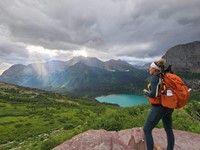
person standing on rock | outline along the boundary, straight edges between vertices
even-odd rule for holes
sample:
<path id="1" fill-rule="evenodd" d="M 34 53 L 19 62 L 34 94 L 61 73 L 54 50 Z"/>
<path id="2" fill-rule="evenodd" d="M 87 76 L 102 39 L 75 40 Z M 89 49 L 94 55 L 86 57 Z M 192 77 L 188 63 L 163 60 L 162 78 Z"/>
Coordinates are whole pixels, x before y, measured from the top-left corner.
<path id="1" fill-rule="evenodd" d="M 161 59 L 152 63 L 151 64 L 149 69 L 151 77 L 150 82 L 149 90 L 143 89 L 145 96 L 147 96 L 149 100 L 152 105 L 151 110 L 148 116 L 144 125 L 144 132 L 146 140 L 146 144 L 147 150 L 153 150 L 154 146 L 153 136 L 152 135 L 152 131 L 162 118 L 162 120 L 163 126 L 166 132 L 167 136 L 167 150 L 173 150 L 174 146 L 174 136 L 172 128 L 172 117 L 173 109 L 168 108 L 161 105 L 161 93 L 162 87 L 160 75 L 162 67 L 163 68 L 166 61 L 164 58 L 161 58 Z"/>

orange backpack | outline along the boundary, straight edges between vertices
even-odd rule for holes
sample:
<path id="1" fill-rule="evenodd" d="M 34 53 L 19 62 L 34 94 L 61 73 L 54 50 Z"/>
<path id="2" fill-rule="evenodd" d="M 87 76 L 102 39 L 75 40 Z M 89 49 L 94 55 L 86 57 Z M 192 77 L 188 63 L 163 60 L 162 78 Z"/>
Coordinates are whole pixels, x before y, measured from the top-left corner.
<path id="1" fill-rule="evenodd" d="M 175 109 L 181 108 L 186 105 L 187 102 L 189 98 L 189 93 L 188 88 L 185 84 L 180 77 L 172 73 L 165 73 L 162 77 L 162 81 L 165 87 L 161 95 L 161 103 L 164 107 L 173 108 L 177 108 Z"/>

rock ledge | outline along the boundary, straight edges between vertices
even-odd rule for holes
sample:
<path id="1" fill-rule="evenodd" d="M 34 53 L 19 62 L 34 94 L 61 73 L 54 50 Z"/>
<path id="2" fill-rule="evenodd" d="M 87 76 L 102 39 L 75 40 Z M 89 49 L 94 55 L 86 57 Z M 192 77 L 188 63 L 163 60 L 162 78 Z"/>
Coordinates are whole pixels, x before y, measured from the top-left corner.
<path id="1" fill-rule="evenodd" d="M 141 128 L 134 128 L 130 129 L 122 130 L 118 132 L 114 131 L 98 130 L 89 130 L 83 133 L 78 135 L 58 146 L 53 149 L 54 150 L 145 150 L 145 143 L 143 129 Z M 184 131 L 174 130 L 175 138 L 175 150 L 200 150 L 200 134 L 197 134 Z M 155 149 L 160 150 L 165 150 L 167 141 L 166 140 L 166 135 L 164 129 L 160 129 L 156 128 L 153 131 L 154 142 L 155 144 Z"/>

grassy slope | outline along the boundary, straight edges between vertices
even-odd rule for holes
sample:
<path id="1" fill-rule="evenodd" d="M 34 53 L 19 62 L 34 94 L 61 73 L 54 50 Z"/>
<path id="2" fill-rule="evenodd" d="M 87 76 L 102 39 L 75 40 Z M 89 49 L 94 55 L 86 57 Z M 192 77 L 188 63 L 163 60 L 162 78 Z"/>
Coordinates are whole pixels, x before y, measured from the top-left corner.
<path id="1" fill-rule="evenodd" d="M 80 99 L 73 98 L 52 93 L 48 93 L 40 90 L 18 87 L 6 84 L 0 83 L 0 145 L 0 149 L 9 149 L 13 148 L 24 149 L 35 149 L 33 150 L 41 149 L 43 150 L 52 148 L 78 134 L 90 129 L 118 130 L 135 127 L 142 127 L 150 109 L 150 105 L 143 105 L 135 107 L 121 108 L 118 106 L 100 103 L 94 100 Z M 176 110 L 173 116 L 173 121 L 174 129 L 186 130 L 191 132 L 200 133 L 200 124 L 196 112 L 199 112 L 200 104 L 199 102 L 193 101 L 184 109 Z M 163 127 L 160 122 L 157 127 Z"/>

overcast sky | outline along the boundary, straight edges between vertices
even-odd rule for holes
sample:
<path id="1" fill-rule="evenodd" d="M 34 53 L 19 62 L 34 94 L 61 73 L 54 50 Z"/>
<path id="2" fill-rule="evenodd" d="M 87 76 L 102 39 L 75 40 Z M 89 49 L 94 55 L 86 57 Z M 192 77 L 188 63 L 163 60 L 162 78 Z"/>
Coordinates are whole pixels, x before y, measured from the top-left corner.
<path id="1" fill-rule="evenodd" d="M 200 40 L 200 1 L 198 0 L 111 0 L 0 0 L 0 74 L 11 65 L 16 64 L 29 64 L 29 63 L 54 60 L 62 60 L 66 61 L 75 56 L 82 55 L 92 57 L 97 57 L 102 60 L 115 59 L 121 59 L 130 63 L 140 65 L 158 58 L 165 54 L 168 49 L 176 45 Z"/>

